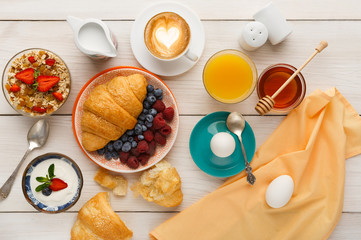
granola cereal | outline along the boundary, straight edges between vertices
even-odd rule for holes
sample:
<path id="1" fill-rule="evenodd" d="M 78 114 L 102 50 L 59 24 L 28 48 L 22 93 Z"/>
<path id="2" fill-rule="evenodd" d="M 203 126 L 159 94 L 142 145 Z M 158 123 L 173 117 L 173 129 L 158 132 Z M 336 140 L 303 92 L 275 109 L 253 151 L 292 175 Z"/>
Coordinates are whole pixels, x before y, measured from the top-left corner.
<path id="1" fill-rule="evenodd" d="M 66 100 L 70 91 L 70 74 L 68 69 L 63 60 L 53 53 L 47 50 L 41 49 L 32 49 L 24 51 L 24 54 L 16 58 L 12 61 L 7 73 L 7 79 L 3 79 L 3 81 L 7 81 L 5 84 L 5 89 L 8 94 L 7 98 L 16 110 L 28 113 L 25 115 L 40 116 L 50 114 L 59 109 Z"/>

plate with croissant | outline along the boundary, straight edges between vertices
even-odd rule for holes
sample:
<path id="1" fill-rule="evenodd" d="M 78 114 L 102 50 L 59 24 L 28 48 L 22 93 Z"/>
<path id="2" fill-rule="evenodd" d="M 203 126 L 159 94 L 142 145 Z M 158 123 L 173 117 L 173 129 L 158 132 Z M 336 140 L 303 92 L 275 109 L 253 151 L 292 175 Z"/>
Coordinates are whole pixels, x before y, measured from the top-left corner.
<path id="1" fill-rule="evenodd" d="M 175 98 L 170 90 L 162 80 L 150 72 L 136 67 L 120 66 L 102 71 L 89 80 L 80 91 L 74 104 L 72 121 L 74 134 L 80 147 L 87 157 L 100 166 L 111 171 L 123 173 L 139 172 L 152 166 L 164 158 L 173 146 L 176 138 L 179 126 L 179 112 Z"/>

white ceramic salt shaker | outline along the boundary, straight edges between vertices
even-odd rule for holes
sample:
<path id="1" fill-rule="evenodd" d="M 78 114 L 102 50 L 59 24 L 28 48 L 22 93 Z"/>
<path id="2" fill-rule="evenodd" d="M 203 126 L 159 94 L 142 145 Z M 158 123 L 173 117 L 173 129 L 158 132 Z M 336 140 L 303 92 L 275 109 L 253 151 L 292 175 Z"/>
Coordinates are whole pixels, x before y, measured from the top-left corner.
<path id="1" fill-rule="evenodd" d="M 268 31 L 264 24 L 260 22 L 255 21 L 247 24 L 242 30 L 241 35 L 239 39 L 239 43 L 242 48 L 249 51 L 253 51 L 257 49 L 263 45 L 267 40 L 268 36 Z"/>
<path id="2" fill-rule="evenodd" d="M 264 24 L 266 27 L 268 31 L 269 39 L 272 45 L 275 45 L 283 41 L 288 35 L 292 33 L 292 28 L 291 26 L 286 20 L 281 13 L 271 1 L 270 3 L 253 15 L 254 19 Z"/>

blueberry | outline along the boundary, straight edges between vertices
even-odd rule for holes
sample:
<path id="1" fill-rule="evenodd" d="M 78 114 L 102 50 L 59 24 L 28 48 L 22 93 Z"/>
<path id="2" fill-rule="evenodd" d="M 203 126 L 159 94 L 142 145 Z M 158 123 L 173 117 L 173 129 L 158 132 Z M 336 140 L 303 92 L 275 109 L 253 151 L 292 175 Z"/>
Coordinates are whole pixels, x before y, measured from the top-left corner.
<path id="1" fill-rule="evenodd" d="M 160 96 L 156 98 L 159 100 L 162 100 L 163 99 L 163 95 Z"/>
<path id="2" fill-rule="evenodd" d="M 153 122 L 154 118 L 152 115 L 151 116 L 150 114 L 146 115 L 146 119 L 145 117 L 146 121 L 151 122 Z"/>
<path id="3" fill-rule="evenodd" d="M 145 116 L 145 114 L 141 113 L 138 118 L 139 118 L 139 119 L 144 121 L 145 119 L 146 114 Z"/>
<path id="4" fill-rule="evenodd" d="M 129 152 L 131 149 L 131 143 L 129 142 L 125 142 L 122 147 L 122 151 L 125 152 Z"/>
<path id="5" fill-rule="evenodd" d="M 151 107 L 151 103 L 147 102 L 149 101 L 144 101 L 143 103 L 143 107 L 147 109 L 150 109 Z"/>
<path id="6" fill-rule="evenodd" d="M 153 85 L 148 84 L 147 87 L 147 92 L 149 93 L 154 91 L 154 89 Z"/>
<path id="7" fill-rule="evenodd" d="M 154 90 L 154 94 L 159 100 L 160 95 L 161 97 L 163 93 L 162 89 L 160 89 L 158 88 Z"/>
<path id="8" fill-rule="evenodd" d="M 47 187 L 48 188 L 44 188 L 42 191 L 42 194 L 46 196 L 49 196 L 52 192 L 52 190 L 51 189 Z"/>
<path id="9" fill-rule="evenodd" d="M 133 147 L 131 148 L 136 148 L 137 146 L 137 142 L 136 141 L 132 141 L 131 146 Z"/>
<path id="10" fill-rule="evenodd" d="M 144 136 L 142 135 L 138 135 L 138 140 L 144 140 Z"/>
<path id="11" fill-rule="evenodd" d="M 118 140 L 114 142 L 113 146 L 116 151 L 120 151 L 121 148 L 123 144 L 121 140 Z"/>
<path id="12" fill-rule="evenodd" d="M 151 109 L 150 109 L 148 113 L 153 116 L 155 116 L 157 114 L 157 110 L 153 108 Z"/>
<path id="13" fill-rule="evenodd" d="M 105 156 L 106 161 L 107 160 L 111 160 L 112 156 L 111 152 L 107 151 L 104 156 Z"/>
<path id="14" fill-rule="evenodd" d="M 134 132 L 137 136 L 138 135 L 142 134 L 143 130 L 142 132 L 142 128 L 138 129 L 135 129 Z"/>
<path id="15" fill-rule="evenodd" d="M 148 95 L 147 100 L 149 103 L 154 104 L 156 100 L 157 100 L 155 96 L 149 96 Z"/>
<path id="16" fill-rule="evenodd" d="M 127 130 L 126 133 L 128 136 L 132 136 L 134 134 L 134 130 Z"/>
<path id="17" fill-rule="evenodd" d="M 148 110 L 144 108 L 142 112 L 142 113 L 147 114 L 148 112 Z"/>
<path id="18" fill-rule="evenodd" d="M 144 125 L 144 120 L 138 120 L 138 122 L 140 125 Z"/>
<path id="19" fill-rule="evenodd" d="M 134 141 L 134 137 L 129 137 L 128 140 L 130 142 Z"/>
<path id="20" fill-rule="evenodd" d="M 109 142 L 106 146 L 108 151 L 110 152 L 114 150 L 113 142 Z"/>
<path id="21" fill-rule="evenodd" d="M 101 148 L 103 149 L 98 149 L 97 152 L 99 155 L 104 155 L 104 154 L 106 150 L 105 148 Z"/>
<path id="22" fill-rule="evenodd" d="M 142 130 L 143 132 L 147 131 L 147 126 L 143 125 L 142 126 Z"/>
<path id="23" fill-rule="evenodd" d="M 117 151 L 113 151 L 112 150 L 111 155 L 113 159 L 118 159 L 119 157 L 119 153 Z"/>
<path id="24" fill-rule="evenodd" d="M 128 135 L 124 134 L 123 134 L 121 138 L 122 143 L 123 142 L 126 142 L 128 139 Z"/>
<path id="25" fill-rule="evenodd" d="M 149 128 L 152 127 L 153 123 L 151 122 L 146 121 L 145 124 L 145 126 Z"/>

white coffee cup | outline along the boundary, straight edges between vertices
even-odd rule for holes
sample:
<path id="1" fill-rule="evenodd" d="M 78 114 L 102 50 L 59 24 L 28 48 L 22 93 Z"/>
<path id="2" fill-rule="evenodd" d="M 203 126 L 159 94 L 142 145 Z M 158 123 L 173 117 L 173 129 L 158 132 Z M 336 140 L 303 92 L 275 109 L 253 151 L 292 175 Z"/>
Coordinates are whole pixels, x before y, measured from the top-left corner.
<path id="1" fill-rule="evenodd" d="M 264 24 L 266 27 L 268 31 L 268 38 L 273 46 L 283 41 L 288 35 L 292 33 L 292 28 L 291 26 L 286 20 L 281 13 L 271 1 L 270 3 L 253 15 L 254 19 Z"/>
<path id="2" fill-rule="evenodd" d="M 189 50 L 192 36 L 188 22 L 181 16 L 177 13 L 171 12 L 163 12 L 155 15 L 150 18 L 147 23 L 145 27 L 144 34 L 144 42 L 146 46 L 148 52 L 155 58 L 161 61 L 169 62 L 170 61 L 174 61 L 182 57 L 185 57 L 190 60 L 194 62 L 198 60 L 198 56 Z M 182 52 L 178 53 L 173 57 L 164 57 L 164 58 L 156 55 L 155 53 L 150 50 L 151 46 L 148 46 L 147 41 L 152 42 L 152 40 L 148 40 L 158 36 L 158 32 L 158 31 L 162 31 L 161 32 L 162 35 L 159 35 L 159 36 L 163 36 L 165 40 L 161 41 L 159 42 L 161 42 L 163 46 L 167 46 L 164 41 L 170 40 L 174 35 L 174 34 L 180 36 L 178 35 L 182 33 L 177 32 L 178 31 L 177 29 L 175 34 L 173 31 L 173 35 L 172 37 L 172 32 L 170 32 L 171 28 L 166 30 L 165 28 L 159 29 L 163 27 L 159 27 L 158 29 L 154 30 L 150 30 L 151 34 L 152 35 L 146 34 L 146 32 L 149 24 L 151 25 L 151 21 L 157 17 L 162 14 L 165 15 L 169 14 L 170 15 L 177 16 L 178 18 L 182 23 L 185 27 L 188 33 L 187 36 L 188 39 L 186 47 L 182 46 L 182 48 L 184 48 Z M 154 35 L 152 31 L 156 31 L 155 34 Z M 158 42 L 160 41 L 158 40 L 154 40 Z M 174 43 L 170 43 L 170 47 L 172 44 Z M 151 26 L 149 28 L 152 29 Z M 151 45 L 150 43 L 148 44 Z"/>

